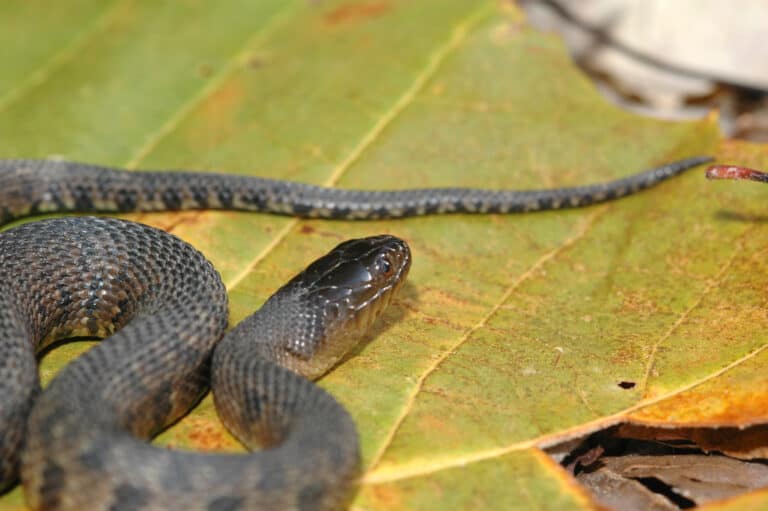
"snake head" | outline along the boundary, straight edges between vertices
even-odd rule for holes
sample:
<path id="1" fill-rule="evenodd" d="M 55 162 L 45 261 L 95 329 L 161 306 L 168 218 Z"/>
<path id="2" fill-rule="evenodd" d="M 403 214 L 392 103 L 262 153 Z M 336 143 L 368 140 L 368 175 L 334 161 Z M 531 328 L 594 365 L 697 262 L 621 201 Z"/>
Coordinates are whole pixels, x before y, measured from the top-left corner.
<path id="1" fill-rule="evenodd" d="M 400 289 L 410 268 L 411 258 L 410 249 L 405 241 L 390 235 L 381 235 L 345 241 L 311 264 L 279 291 L 293 292 L 300 297 L 302 312 L 301 327 L 294 329 L 299 334 L 285 342 L 285 365 L 310 378 L 318 377 L 327 371 L 355 345 L 389 303 L 393 295 Z"/>
<path id="2" fill-rule="evenodd" d="M 384 296 L 397 290 L 404 280 L 410 267 L 411 259 L 409 248 L 405 241 L 390 235 L 381 235 L 366 238 L 349 240 L 340 244 L 324 256 L 312 263 L 300 274 L 291 281 L 294 285 L 299 283 L 316 303 L 322 301 L 331 308 L 326 312 L 333 315 L 337 312 L 343 321 L 345 314 L 361 313 L 367 310 L 379 307 L 378 303 Z"/>

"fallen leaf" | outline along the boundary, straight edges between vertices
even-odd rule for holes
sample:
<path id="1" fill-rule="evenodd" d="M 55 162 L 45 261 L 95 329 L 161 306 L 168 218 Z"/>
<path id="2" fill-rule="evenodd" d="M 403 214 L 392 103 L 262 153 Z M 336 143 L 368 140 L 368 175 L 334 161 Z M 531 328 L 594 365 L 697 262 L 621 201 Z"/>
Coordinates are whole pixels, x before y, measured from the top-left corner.
<path id="1" fill-rule="evenodd" d="M 760 364 L 767 341 L 765 271 L 764 190 L 741 183 L 707 183 L 700 172 L 692 172 L 634 197 L 587 209 L 525 215 L 476 217 L 463 215 L 365 223 L 312 221 L 236 212 L 192 212 L 126 216 L 167 229 L 204 251 L 221 273 L 231 296 L 231 322 L 239 321 L 310 260 L 345 238 L 389 232 L 407 239 L 415 255 L 409 285 L 356 353 L 320 382 L 351 410 L 361 435 L 365 475 L 352 509 L 592 509 L 599 507 L 566 471 L 538 448 L 631 420 L 654 426 L 734 426 L 767 423 L 767 412 L 749 404 L 760 399 L 765 380 Z M 538 188 L 602 182 L 685 156 L 711 154 L 759 168 L 768 164 L 762 147 L 720 142 L 713 119 L 677 124 L 641 118 L 610 107 L 572 65 L 557 38 L 528 29 L 519 11 L 505 2 L 450 0 L 396 1 L 188 2 L 184 8 L 149 2 L 79 0 L 64 10 L 36 2 L 7 1 L 1 5 L 0 157 L 52 156 L 136 168 L 196 168 L 283 178 L 324 185 L 363 189 L 451 186 Z M 155 442 L 183 447 L 239 449 L 219 424 L 209 399 Z M 340 10 L 359 14 L 381 3 L 387 11 L 330 26 L 327 17 Z M 52 374 L 77 351 L 59 349 L 45 357 L 42 372 Z M 0 500 L 0 510 L 22 509 L 22 495 L 18 489 Z M 749 501 L 768 504 L 764 494 Z"/>

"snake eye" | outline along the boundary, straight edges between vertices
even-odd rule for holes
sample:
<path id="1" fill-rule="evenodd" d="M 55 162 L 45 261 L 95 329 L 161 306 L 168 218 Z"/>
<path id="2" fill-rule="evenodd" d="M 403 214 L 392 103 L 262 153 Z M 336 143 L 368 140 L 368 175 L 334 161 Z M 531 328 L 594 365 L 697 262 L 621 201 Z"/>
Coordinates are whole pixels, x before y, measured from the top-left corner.
<path id="1" fill-rule="evenodd" d="M 388 277 L 394 270 L 394 265 L 389 259 L 388 255 L 381 256 L 379 265 L 383 275 Z"/>

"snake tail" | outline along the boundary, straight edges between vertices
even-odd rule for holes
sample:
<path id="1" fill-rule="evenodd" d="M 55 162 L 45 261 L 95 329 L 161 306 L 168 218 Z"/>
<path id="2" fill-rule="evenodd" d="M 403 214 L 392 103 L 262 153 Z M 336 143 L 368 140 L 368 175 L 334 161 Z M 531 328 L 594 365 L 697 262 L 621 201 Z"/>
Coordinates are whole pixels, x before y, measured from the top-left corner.
<path id="1" fill-rule="evenodd" d="M 183 171 L 129 171 L 87 164 L 56 160 L 0 160 L 0 223 L 7 223 L 14 219 L 35 214 L 59 212 L 117 212 L 204 209 L 244 210 L 313 218 L 362 220 L 456 213 L 514 213 L 582 207 L 620 198 L 654 186 L 693 167 L 712 161 L 711 157 L 699 156 L 673 162 L 617 180 L 592 185 L 540 190 L 495 190 L 464 188 L 440 188 L 376 191 L 329 188 L 287 181 L 237 175 Z"/>

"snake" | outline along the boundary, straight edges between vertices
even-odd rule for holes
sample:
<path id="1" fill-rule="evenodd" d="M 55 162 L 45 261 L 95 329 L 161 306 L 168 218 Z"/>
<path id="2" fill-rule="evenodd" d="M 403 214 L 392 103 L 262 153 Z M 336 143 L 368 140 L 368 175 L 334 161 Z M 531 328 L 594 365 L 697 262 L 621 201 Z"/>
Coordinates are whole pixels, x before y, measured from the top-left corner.
<path id="1" fill-rule="evenodd" d="M 31 509 L 58 510 L 78 509 L 141 510 L 196 509 L 211 511 L 268 510 L 330 510 L 343 508 L 353 496 L 361 467 L 359 441 L 353 420 L 341 404 L 313 382 L 341 361 L 401 288 L 412 262 L 407 242 L 388 234 L 342 242 L 279 289 L 255 312 L 227 332 L 228 298 L 219 274 L 198 250 L 171 234 L 139 223 L 109 217 L 71 216 L 24 223 L 0 233 L 0 489 L 9 489 L 20 478 Z M 491 190 L 463 188 L 388 190 L 348 190 L 252 176 L 188 171 L 133 171 L 61 160 L 0 160 L 0 224 L 42 213 L 111 213 L 197 209 L 245 210 L 312 218 L 360 220 L 454 213 L 512 213 L 582 207 L 634 194 L 712 159 L 701 156 L 676 161 L 620 179 L 592 185 L 538 190 Z M 245 454 L 178 451 L 150 445 L 147 441 L 179 419 L 211 388 L 221 422 L 252 452 Z M 101 342 L 69 364 L 41 391 L 36 356 L 55 342 L 79 336 L 102 338 Z"/>

